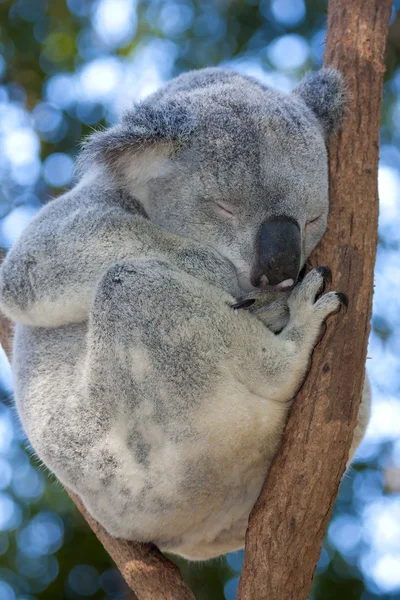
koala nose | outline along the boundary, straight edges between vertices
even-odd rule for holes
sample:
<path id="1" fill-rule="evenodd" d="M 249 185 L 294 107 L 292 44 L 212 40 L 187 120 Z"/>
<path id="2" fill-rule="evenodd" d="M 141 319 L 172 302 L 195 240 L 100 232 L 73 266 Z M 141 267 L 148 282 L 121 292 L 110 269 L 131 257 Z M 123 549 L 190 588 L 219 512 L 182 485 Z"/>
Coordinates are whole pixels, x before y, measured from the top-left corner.
<path id="1" fill-rule="evenodd" d="M 298 276 L 301 258 L 301 234 L 299 225 L 295 220 L 289 217 L 279 216 L 264 222 L 258 234 L 256 245 L 256 257 L 251 274 L 251 284 L 255 287 L 276 286 L 282 289 L 293 286 Z"/>

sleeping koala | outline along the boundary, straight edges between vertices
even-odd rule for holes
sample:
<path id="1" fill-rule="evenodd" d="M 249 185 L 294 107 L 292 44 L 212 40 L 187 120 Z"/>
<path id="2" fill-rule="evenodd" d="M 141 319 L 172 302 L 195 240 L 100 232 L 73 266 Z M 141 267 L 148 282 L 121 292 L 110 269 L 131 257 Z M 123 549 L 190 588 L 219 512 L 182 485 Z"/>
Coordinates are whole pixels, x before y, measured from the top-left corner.
<path id="1" fill-rule="evenodd" d="M 114 537 L 155 542 L 161 549 L 195 560 L 213 557 L 243 547 L 248 517 L 280 439 L 290 404 L 303 379 L 324 320 L 338 309 L 345 296 L 332 291 L 319 297 L 328 269 L 315 269 L 294 287 L 300 270 L 325 231 L 328 209 L 327 137 L 338 129 L 344 110 L 344 92 L 340 75 L 332 69 L 310 74 L 287 96 L 228 69 L 207 69 L 182 75 L 129 111 L 119 124 L 88 139 L 79 160 L 80 180 L 72 190 L 45 206 L 23 233 L 0 269 L 1 310 L 16 322 L 13 370 L 17 408 L 27 434 L 37 454 L 60 480 L 80 496 L 89 511 Z M 365 395 L 353 449 L 361 437 L 368 415 L 368 399 Z M 266 294 L 270 303 L 246 311 L 255 295 Z"/>

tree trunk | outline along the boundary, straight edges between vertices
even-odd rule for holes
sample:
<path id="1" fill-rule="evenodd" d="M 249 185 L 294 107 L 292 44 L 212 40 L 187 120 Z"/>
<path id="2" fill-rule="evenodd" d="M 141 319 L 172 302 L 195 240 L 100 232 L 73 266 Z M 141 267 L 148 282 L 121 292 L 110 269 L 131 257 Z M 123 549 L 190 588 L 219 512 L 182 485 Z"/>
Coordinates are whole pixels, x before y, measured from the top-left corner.
<path id="1" fill-rule="evenodd" d="M 332 269 L 334 289 L 344 291 L 350 302 L 347 314 L 334 317 L 328 325 L 326 334 L 314 354 L 310 373 L 292 408 L 282 441 L 259 498 L 251 514 L 246 539 L 245 561 L 239 586 L 238 600 L 304 600 L 308 598 L 313 575 L 320 553 L 323 539 L 348 458 L 362 391 L 372 303 L 373 277 L 377 240 L 378 208 L 377 183 L 380 119 L 385 50 L 392 0 L 329 0 L 325 66 L 335 66 L 345 75 L 351 97 L 342 131 L 331 143 L 329 149 L 330 194 L 331 207 L 327 234 L 311 258 L 311 266 L 326 265 Z"/>

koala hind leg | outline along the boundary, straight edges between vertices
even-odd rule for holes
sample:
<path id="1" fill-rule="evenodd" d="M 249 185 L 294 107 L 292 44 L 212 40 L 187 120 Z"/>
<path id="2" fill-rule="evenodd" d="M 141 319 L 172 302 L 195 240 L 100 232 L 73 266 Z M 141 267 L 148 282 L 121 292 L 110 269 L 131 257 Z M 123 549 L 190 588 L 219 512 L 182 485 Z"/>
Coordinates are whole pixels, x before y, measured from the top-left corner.
<path id="1" fill-rule="evenodd" d="M 232 297 L 200 280 L 183 272 L 167 261 L 148 259 L 119 261 L 107 270 L 98 284 L 89 316 L 84 388 L 85 400 L 88 405 L 109 407 L 109 415 L 86 457 L 88 471 L 92 480 L 89 491 L 86 480 L 78 492 L 90 512 L 113 536 L 142 541 L 153 541 L 163 548 L 171 539 L 183 535 L 194 526 L 194 514 L 200 523 L 212 509 L 197 490 L 197 478 L 189 485 L 193 471 L 202 470 L 198 460 L 202 450 L 194 416 L 219 374 L 218 361 L 222 354 L 223 334 L 217 332 L 215 312 L 219 305 L 231 319 L 233 312 L 229 307 Z M 205 495 L 205 482 L 199 490 Z M 220 502 L 221 491 L 214 503 Z"/>

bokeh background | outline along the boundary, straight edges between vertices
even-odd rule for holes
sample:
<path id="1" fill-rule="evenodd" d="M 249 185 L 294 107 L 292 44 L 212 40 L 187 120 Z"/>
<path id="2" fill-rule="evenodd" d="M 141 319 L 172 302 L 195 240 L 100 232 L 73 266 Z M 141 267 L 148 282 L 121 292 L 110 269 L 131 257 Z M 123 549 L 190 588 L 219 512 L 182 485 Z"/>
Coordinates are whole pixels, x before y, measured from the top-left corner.
<path id="1" fill-rule="evenodd" d="M 185 70 L 220 64 L 231 66 L 283 90 L 291 90 L 305 71 L 321 67 L 325 40 L 327 2 L 318 0 L 86 0 L 0 0 L 0 247 L 6 251 L 39 208 L 74 182 L 74 160 L 81 138 L 96 128 L 114 123 L 122 111 L 161 86 L 165 80 Z M 321 555 L 311 596 L 312 600 L 374 600 L 400 600 L 400 138 L 400 1 L 395 0 L 391 22 L 384 93 L 379 184 L 380 190 L 380 221 L 373 322 L 367 365 L 373 388 L 373 407 L 371 423 L 352 470 L 345 476 Z M 30 453 L 13 409 L 10 370 L 3 352 L 0 359 L 0 600 L 119 599 L 131 597 L 117 570 L 57 482 Z M 180 565 L 198 600 L 234 600 L 242 561 L 242 553 L 236 553 L 208 564 Z"/>

